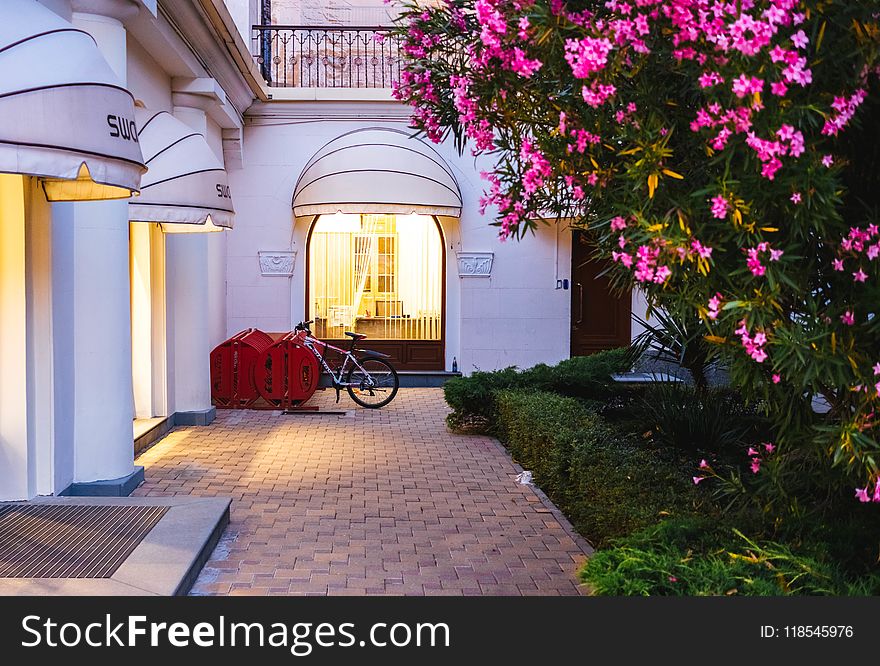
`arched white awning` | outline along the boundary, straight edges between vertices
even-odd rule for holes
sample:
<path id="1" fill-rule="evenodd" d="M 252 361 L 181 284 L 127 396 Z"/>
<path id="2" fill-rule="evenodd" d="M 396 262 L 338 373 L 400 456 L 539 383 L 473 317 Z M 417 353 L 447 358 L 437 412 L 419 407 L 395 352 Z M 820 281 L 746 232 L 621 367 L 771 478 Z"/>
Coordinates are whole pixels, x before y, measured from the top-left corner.
<path id="1" fill-rule="evenodd" d="M 129 205 L 129 220 L 162 223 L 166 232 L 207 231 L 221 230 L 233 226 L 234 211 L 226 172 L 222 163 L 211 149 L 203 135 L 165 111 L 155 112 L 137 107 L 136 114 L 140 143 L 149 172 L 142 178 L 140 196 L 131 198 Z"/>
<path id="2" fill-rule="evenodd" d="M 462 202 L 457 182 L 450 168 L 433 148 L 403 131 L 389 128 L 365 128 L 347 133 L 327 143 L 308 162 L 296 185 L 292 205 L 296 216 L 341 213 L 429 214 L 456 217 L 460 215 Z"/>
<path id="3" fill-rule="evenodd" d="M 129 92 L 122 87 L 89 34 L 76 28 L 34 0 L 1 0 L 0 5 L 0 171 L 41 177 L 48 200 L 61 201 L 126 198 L 138 190 L 141 174 L 145 171 L 135 127 L 133 100 Z"/>

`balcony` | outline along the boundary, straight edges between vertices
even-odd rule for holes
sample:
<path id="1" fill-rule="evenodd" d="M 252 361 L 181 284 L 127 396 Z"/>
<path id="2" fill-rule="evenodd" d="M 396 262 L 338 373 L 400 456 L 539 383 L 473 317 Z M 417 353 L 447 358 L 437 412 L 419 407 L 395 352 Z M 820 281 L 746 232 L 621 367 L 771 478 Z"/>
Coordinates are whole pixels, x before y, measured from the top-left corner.
<path id="1" fill-rule="evenodd" d="M 385 36 L 388 26 L 303 26 L 259 25 L 253 27 L 255 57 L 269 86 L 274 88 L 345 89 L 390 89 L 392 81 L 399 80 L 401 65 L 401 56 L 397 40 Z"/>

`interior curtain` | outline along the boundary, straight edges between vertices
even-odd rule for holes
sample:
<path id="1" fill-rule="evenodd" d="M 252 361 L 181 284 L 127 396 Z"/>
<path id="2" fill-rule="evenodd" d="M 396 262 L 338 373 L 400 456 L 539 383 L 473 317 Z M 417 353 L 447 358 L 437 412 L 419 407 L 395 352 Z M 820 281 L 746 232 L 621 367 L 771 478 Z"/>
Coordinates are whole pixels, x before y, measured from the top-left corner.
<path id="1" fill-rule="evenodd" d="M 379 215 L 369 215 L 365 214 L 361 216 L 362 224 L 362 232 L 356 237 L 355 254 L 355 288 L 352 300 L 352 320 L 350 326 L 354 326 L 355 320 L 358 315 L 363 297 L 367 278 L 371 275 L 372 267 L 372 261 L 378 226 Z M 360 247 L 356 246 L 358 241 L 364 243 Z"/>

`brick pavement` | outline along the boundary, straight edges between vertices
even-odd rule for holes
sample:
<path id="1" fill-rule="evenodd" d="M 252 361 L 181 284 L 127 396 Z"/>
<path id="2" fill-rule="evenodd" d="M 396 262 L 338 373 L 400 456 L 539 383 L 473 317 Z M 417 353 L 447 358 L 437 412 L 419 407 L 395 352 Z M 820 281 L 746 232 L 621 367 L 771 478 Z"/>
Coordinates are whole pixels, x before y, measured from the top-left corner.
<path id="1" fill-rule="evenodd" d="M 146 482 L 134 494 L 141 496 L 196 495 L 232 497 L 231 523 L 193 588 L 193 594 L 502 595 L 570 595 L 582 593 L 574 573 L 590 548 L 574 535 L 569 525 L 538 491 L 514 482 L 519 469 L 496 440 L 488 437 L 454 435 L 447 430 L 443 420 L 448 410 L 440 389 L 402 389 L 393 403 L 380 411 L 361 410 L 344 395 L 339 407 L 347 411 L 347 416 L 286 416 L 276 412 L 218 410 L 218 419 L 209 427 L 179 427 L 137 460 L 146 467 Z M 324 391 L 312 398 L 325 409 L 335 408 L 333 391 Z"/>

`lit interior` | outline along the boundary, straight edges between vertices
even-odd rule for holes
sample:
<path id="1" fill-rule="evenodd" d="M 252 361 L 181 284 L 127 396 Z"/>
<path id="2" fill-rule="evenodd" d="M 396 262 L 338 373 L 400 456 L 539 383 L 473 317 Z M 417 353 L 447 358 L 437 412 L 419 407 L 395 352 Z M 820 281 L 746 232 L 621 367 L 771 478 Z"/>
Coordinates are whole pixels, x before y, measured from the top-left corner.
<path id="1" fill-rule="evenodd" d="M 130 225 L 130 251 L 132 362 L 134 413 L 136 418 L 148 418 L 153 416 L 152 393 L 152 317 L 150 225 L 137 223 Z"/>
<path id="2" fill-rule="evenodd" d="M 309 248 L 309 317 L 316 320 L 313 329 L 318 337 L 342 339 L 346 330 L 362 333 L 373 339 L 417 340 L 437 340 L 441 339 L 442 303 L 442 240 L 434 218 L 424 215 L 339 214 L 319 216 L 312 233 Z"/>
<path id="3" fill-rule="evenodd" d="M 73 201 L 87 201 L 130 198 L 133 194 L 132 190 L 122 187 L 97 183 L 93 180 L 86 164 L 82 163 L 76 179 L 65 179 L 43 178 L 42 183 L 47 200 L 54 202 Z"/>

